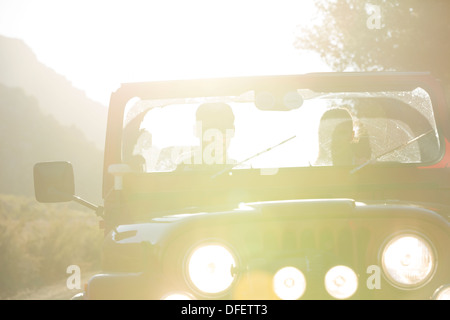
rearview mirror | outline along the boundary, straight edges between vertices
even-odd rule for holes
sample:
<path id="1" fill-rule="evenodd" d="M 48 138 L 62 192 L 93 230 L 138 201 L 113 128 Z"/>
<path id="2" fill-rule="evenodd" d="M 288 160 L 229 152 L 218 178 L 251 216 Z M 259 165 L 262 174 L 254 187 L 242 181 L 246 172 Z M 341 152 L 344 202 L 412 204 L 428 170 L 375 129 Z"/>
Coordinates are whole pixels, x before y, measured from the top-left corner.
<path id="1" fill-rule="evenodd" d="M 72 164 L 68 162 L 59 161 L 57 162 L 44 162 L 35 164 L 34 169 L 34 180 L 35 196 L 37 201 L 45 203 L 58 202 L 67 202 L 73 200 L 75 191 L 73 169 Z"/>

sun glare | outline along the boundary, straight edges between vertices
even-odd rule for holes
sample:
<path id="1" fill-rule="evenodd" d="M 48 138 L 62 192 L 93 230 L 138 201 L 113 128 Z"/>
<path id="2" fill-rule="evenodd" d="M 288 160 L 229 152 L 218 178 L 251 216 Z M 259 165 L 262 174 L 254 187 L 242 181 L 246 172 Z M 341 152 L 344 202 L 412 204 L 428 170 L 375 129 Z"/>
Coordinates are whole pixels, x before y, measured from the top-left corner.
<path id="1" fill-rule="evenodd" d="M 306 23 L 312 16 L 313 3 L 304 1 L 237 1 L 215 2 L 203 0 L 187 1 L 172 0 L 166 1 L 67 1 L 45 0 L 39 1 L 6 1 L 2 6 L 5 10 L 0 13 L 0 34 L 23 39 L 31 47 L 40 61 L 66 77 L 74 86 L 83 90 L 93 99 L 108 104 L 110 93 L 116 89 L 117 84 L 127 82 L 249 75 L 290 74 L 324 70 L 317 57 L 301 56 L 293 45 L 297 25 Z"/>

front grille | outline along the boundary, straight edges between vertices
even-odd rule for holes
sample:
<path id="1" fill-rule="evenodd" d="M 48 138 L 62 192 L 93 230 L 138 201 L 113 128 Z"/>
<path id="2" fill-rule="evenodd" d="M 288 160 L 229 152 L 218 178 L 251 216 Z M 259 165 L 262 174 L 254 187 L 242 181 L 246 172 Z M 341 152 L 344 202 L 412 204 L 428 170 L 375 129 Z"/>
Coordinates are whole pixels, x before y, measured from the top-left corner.
<path id="1" fill-rule="evenodd" d="M 253 260 L 265 260 L 269 263 L 275 262 L 282 265 L 284 259 L 294 261 L 296 257 L 300 260 L 308 259 L 308 261 L 321 259 L 324 263 L 343 264 L 360 269 L 364 266 L 365 256 L 370 238 L 369 230 L 364 228 L 350 227 L 346 221 L 327 221 L 325 227 L 323 221 L 294 220 L 296 221 L 265 223 L 255 227 L 249 232 L 247 231 L 242 242 L 238 247 L 243 250 L 242 254 L 244 259 L 249 263 Z"/>

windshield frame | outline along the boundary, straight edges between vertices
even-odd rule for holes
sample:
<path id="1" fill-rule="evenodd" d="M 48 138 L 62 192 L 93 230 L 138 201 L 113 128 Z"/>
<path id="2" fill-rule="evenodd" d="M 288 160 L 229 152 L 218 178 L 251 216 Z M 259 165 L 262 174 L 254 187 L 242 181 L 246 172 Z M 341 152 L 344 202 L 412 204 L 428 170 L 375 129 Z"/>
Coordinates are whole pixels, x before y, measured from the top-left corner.
<path id="1" fill-rule="evenodd" d="M 266 90 L 276 88 L 293 89 L 304 88 L 319 92 L 352 92 L 361 91 L 365 92 L 390 91 L 411 91 L 417 87 L 423 88 L 429 95 L 432 103 L 435 120 L 442 150 L 446 147 L 447 129 L 442 120 L 448 119 L 444 98 L 438 94 L 442 92 L 437 88 L 437 82 L 427 73 L 391 73 L 377 72 L 375 73 L 319 73 L 300 75 L 224 78 L 134 83 L 123 84 L 111 97 L 108 121 L 108 129 L 105 144 L 104 177 L 103 194 L 109 193 L 113 185 L 112 176 L 108 172 L 108 167 L 112 164 L 121 163 L 121 145 L 124 111 L 129 100 L 136 97 L 147 100 L 156 99 L 174 99 L 216 96 L 237 96 L 245 92 L 255 90 Z"/>

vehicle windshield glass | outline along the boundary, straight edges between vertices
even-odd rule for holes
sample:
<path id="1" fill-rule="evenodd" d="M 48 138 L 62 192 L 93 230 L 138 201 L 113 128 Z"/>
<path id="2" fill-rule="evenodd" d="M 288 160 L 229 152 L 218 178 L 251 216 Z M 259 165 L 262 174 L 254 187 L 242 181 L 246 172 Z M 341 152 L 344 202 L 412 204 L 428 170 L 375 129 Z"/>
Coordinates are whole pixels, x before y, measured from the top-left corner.
<path id="1" fill-rule="evenodd" d="M 440 145 L 430 97 L 425 90 L 418 88 L 411 91 L 379 92 L 353 92 L 333 93 L 299 90 L 282 95 L 277 94 L 248 92 L 235 97 L 204 97 L 185 99 L 159 100 L 147 100 L 131 99 L 125 110 L 122 146 L 122 158 L 134 171 L 153 172 L 168 172 L 180 170 L 215 169 L 226 164 L 234 169 L 327 166 L 357 166 L 373 158 L 379 163 L 416 164 L 427 164 L 437 161 L 440 155 Z M 411 144 L 407 142 L 423 134 Z"/>

